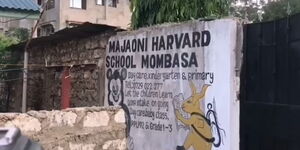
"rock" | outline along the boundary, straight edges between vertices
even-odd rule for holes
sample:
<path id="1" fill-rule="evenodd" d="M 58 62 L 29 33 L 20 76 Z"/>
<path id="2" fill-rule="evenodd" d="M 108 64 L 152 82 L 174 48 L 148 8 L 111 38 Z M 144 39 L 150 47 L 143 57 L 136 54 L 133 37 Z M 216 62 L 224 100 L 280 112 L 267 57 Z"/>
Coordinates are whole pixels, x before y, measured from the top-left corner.
<path id="1" fill-rule="evenodd" d="M 69 143 L 69 146 L 70 150 L 95 150 L 95 146 L 97 145 L 94 144 L 79 144 L 75 143 L 77 144 L 73 143 Z"/>
<path id="2" fill-rule="evenodd" d="M 26 133 L 29 132 L 39 132 L 41 129 L 41 122 L 36 118 L 29 116 L 26 114 L 21 114 L 17 116 L 17 117 L 10 121 L 6 122 L 5 127 L 17 127 L 21 129 L 23 133 L 24 132 Z"/>
<path id="3" fill-rule="evenodd" d="M 126 139 L 120 140 L 122 139 L 117 139 L 119 140 L 112 140 L 105 142 L 103 146 L 102 147 L 103 150 L 126 150 Z"/>
<path id="4" fill-rule="evenodd" d="M 114 119 L 116 123 L 125 123 L 125 114 L 123 110 L 120 110 L 115 114 Z"/>
<path id="5" fill-rule="evenodd" d="M 83 126 L 86 127 L 94 127 L 107 126 L 109 122 L 110 118 L 108 113 L 106 111 L 103 111 L 99 112 L 88 112 L 85 118 L 84 119 Z"/>

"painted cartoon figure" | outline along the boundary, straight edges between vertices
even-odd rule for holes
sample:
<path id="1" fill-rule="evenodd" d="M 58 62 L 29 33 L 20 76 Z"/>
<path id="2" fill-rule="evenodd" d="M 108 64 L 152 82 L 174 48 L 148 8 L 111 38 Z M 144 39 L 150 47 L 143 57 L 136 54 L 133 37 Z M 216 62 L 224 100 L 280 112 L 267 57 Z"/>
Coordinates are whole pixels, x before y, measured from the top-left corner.
<path id="1" fill-rule="evenodd" d="M 127 77 L 127 70 L 125 69 L 118 69 L 113 71 L 110 69 L 108 69 L 106 74 L 108 81 L 108 104 L 111 106 L 121 106 L 125 113 L 127 128 L 126 134 L 128 141 L 128 149 L 131 150 L 134 148 L 132 137 L 130 137 L 131 120 L 129 110 L 127 106 L 127 105 L 124 104 L 124 81 Z"/>
<path id="2" fill-rule="evenodd" d="M 212 134 L 212 132 L 210 124 L 210 120 L 207 119 L 200 105 L 201 99 L 202 101 L 205 96 L 206 90 L 208 89 L 209 85 L 204 85 L 200 93 L 197 93 L 197 91 L 195 86 L 192 81 L 191 83 L 190 81 L 190 87 L 192 91 L 192 96 L 187 99 L 183 102 L 182 107 L 183 111 L 189 114 L 190 114 L 190 118 L 186 119 L 181 114 L 177 109 L 176 112 L 176 118 L 181 121 L 184 125 L 189 126 L 191 128 L 187 137 L 186 138 L 183 146 L 177 146 L 177 150 L 187 150 L 192 147 L 196 150 L 211 150 L 212 145 L 215 139 L 214 138 Z"/>
<path id="3" fill-rule="evenodd" d="M 126 69 L 116 70 L 113 73 L 111 69 L 108 69 L 107 73 L 108 85 L 108 101 L 109 105 L 118 106 L 123 104 L 124 97 L 123 86 L 123 82 L 126 78 L 127 77 L 127 73 Z"/>

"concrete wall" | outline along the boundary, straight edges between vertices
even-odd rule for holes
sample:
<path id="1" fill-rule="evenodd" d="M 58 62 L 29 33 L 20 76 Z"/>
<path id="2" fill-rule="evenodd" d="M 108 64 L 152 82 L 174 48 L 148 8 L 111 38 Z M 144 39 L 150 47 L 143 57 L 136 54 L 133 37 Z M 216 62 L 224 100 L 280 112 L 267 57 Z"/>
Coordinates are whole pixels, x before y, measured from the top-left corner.
<path id="1" fill-rule="evenodd" d="M 41 21 L 41 25 L 50 24 L 54 25 L 55 31 L 60 30 L 69 26 L 67 22 L 89 22 L 99 24 L 105 24 L 118 27 L 125 29 L 129 27 L 130 22 L 131 18 L 131 12 L 129 8 L 130 4 L 129 0 L 120 0 L 116 8 L 107 6 L 97 5 L 95 0 L 87 0 L 87 9 L 70 8 L 70 0 L 55 0 L 55 8 L 45 11 L 44 15 Z"/>
<path id="2" fill-rule="evenodd" d="M 59 18 L 60 4 L 61 3 L 57 2 L 59 0 L 56 0 L 55 3 L 55 7 L 51 9 L 47 10 L 45 10 L 44 14 L 41 19 L 40 22 L 40 26 L 46 25 L 49 24 L 53 25 L 55 29 L 58 29 L 59 27 L 59 21 L 61 21 L 57 18 Z"/>
<path id="3" fill-rule="evenodd" d="M 125 118 L 123 110 L 116 107 L 99 108 L 95 107 L 90 108 L 83 108 L 69 109 L 61 111 L 30 111 L 25 114 L 12 113 L 10 114 L 0 114 L 0 127 L 17 127 L 21 129 L 22 133 L 28 136 L 28 137 L 42 145 L 45 150 L 126 150 L 125 125 Z"/>
<path id="4" fill-rule="evenodd" d="M 198 20 L 175 24 L 170 24 L 151 27 L 129 32 L 122 32 L 110 38 L 108 47 L 106 53 L 106 77 L 105 103 L 109 105 L 121 105 L 131 119 L 131 123 L 129 136 L 132 138 L 134 149 L 153 150 L 179 149 L 210 150 L 235 150 L 239 149 L 239 103 L 238 98 L 239 86 L 240 54 L 242 47 L 242 24 L 238 19 L 227 18 L 226 19 L 203 21 Z M 120 51 L 119 44 L 126 45 L 126 49 Z M 126 61 L 123 64 L 118 59 Z M 179 40 L 178 37 L 183 37 Z M 177 40 L 181 42 L 174 42 Z"/>

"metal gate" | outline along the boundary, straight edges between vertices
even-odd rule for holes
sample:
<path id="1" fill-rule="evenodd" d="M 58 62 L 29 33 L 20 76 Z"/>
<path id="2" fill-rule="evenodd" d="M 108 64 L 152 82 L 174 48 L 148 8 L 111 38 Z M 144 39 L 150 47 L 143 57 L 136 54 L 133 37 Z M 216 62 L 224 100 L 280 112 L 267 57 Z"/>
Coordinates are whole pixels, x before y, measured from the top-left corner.
<path id="1" fill-rule="evenodd" d="M 250 24 L 245 27 L 245 34 L 244 63 L 242 71 L 241 86 L 241 110 L 240 123 L 241 127 L 240 132 L 240 150 L 300 150 L 300 14 L 291 17 L 270 22 L 255 24 Z"/>

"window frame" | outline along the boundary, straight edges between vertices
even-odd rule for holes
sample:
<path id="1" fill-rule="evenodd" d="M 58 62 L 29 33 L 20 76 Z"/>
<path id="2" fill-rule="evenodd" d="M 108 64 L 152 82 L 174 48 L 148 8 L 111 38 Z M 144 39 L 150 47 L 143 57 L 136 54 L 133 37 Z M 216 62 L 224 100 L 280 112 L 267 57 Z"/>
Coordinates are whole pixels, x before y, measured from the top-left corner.
<path id="1" fill-rule="evenodd" d="M 55 0 L 48 0 L 46 6 L 46 10 L 50 10 L 55 8 L 55 2 L 56 4 Z M 53 3 L 53 5 L 49 5 L 52 4 Z"/>
<path id="2" fill-rule="evenodd" d="M 111 5 L 109 2 L 107 2 L 107 6 L 115 8 L 117 8 L 118 2 L 118 0 L 107 0 L 107 1 L 111 1 Z"/>
<path id="3" fill-rule="evenodd" d="M 86 10 L 87 8 L 87 0 L 77 0 L 80 1 L 80 5 L 82 6 L 78 7 L 75 7 L 74 5 L 74 1 L 77 1 L 75 0 L 70 0 L 69 3 L 69 7 L 75 9 L 81 9 Z"/>
<path id="4" fill-rule="evenodd" d="M 106 4 L 106 0 L 96 0 L 96 5 L 103 6 L 107 5 Z M 101 4 L 97 3 L 100 1 L 103 3 Z"/>

